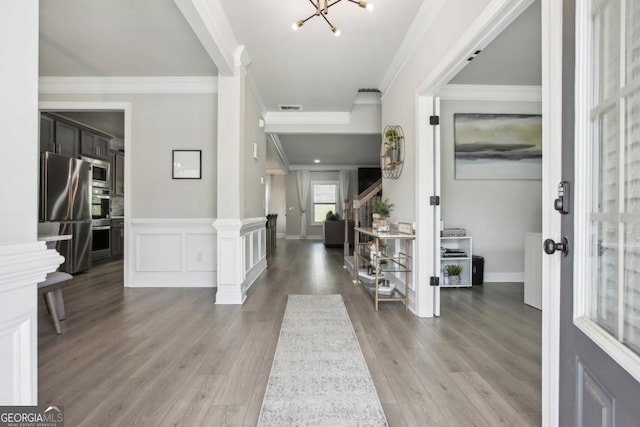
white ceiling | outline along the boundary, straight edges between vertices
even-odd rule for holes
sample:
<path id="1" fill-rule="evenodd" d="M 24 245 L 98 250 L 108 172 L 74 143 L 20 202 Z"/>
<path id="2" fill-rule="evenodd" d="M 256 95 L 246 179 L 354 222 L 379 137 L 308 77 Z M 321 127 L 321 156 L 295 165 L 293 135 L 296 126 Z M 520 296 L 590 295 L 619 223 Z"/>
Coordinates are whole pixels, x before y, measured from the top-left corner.
<path id="1" fill-rule="evenodd" d="M 248 70 L 268 111 L 277 111 L 279 104 L 301 104 L 304 111 L 351 112 L 358 88 L 378 88 L 401 42 L 423 2 L 419 0 L 370 0 L 376 6 L 371 13 L 346 0 L 331 8 L 328 17 L 343 33 L 336 38 L 322 18 L 314 17 L 296 32 L 291 29 L 292 23 L 313 13 L 309 0 L 262 1 L 218 0 L 221 4 L 238 42 L 245 45 L 251 61 Z M 98 77 L 147 76 L 217 76 L 217 69 L 173 0 L 120 0 L 98 1 L 76 0 L 40 0 L 40 76 L 94 76 Z M 536 2 L 496 39 L 451 82 L 462 84 L 540 84 L 540 0 Z M 326 165 L 377 164 L 380 140 L 378 135 L 281 135 L 280 142 L 290 164 L 311 164 L 317 157 Z M 86 117 L 98 129 L 100 117 Z M 105 117 L 105 127 L 112 118 Z M 119 136 L 112 128 L 109 133 Z M 274 150 L 267 150 L 268 158 Z"/>
<path id="2" fill-rule="evenodd" d="M 368 11 L 353 3 L 343 1 L 329 9 L 328 19 L 342 31 L 340 37 L 335 37 L 326 22 L 320 17 L 314 17 L 295 32 L 291 27 L 292 23 L 311 15 L 315 10 L 308 0 L 266 1 L 256 1 L 220 0 L 239 43 L 245 45 L 251 59 L 250 71 L 260 91 L 268 111 L 277 111 L 280 104 L 301 104 L 304 111 L 350 111 L 359 88 L 378 88 L 382 78 L 421 5 L 423 0 L 371 0 L 375 10 Z"/>
<path id="3" fill-rule="evenodd" d="M 376 166 L 380 164 L 380 150 L 381 140 L 379 135 L 356 135 L 352 134 L 346 135 L 323 135 L 287 134 L 279 136 L 280 142 L 287 156 L 289 162 L 296 165 L 313 164 L 316 159 L 320 161 L 320 165 L 343 165 L 347 166 L 356 165 Z"/>
<path id="4" fill-rule="evenodd" d="M 217 69 L 178 9 L 173 0 L 110 0 L 98 1 L 76 0 L 40 0 L 40 76 L 95 76 L 99 77 L 146 76 L 208 76 L 217 75 Z"/>

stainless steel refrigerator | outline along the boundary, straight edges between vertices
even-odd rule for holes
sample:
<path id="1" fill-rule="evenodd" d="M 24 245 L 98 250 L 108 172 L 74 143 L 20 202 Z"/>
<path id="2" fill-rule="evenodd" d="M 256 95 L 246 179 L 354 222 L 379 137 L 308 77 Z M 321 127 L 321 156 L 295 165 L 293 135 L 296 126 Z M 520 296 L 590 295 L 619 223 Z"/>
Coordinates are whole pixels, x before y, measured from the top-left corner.
<path id="1" fill-rule="evenodd" d="M 72 235 L 71 240 L 58 242 L 56 248 L 65 258 L 65 262 L 60 266 L 60 271 L 75 273 L 87 270 L 91 264 L 92 235 L 91 210 L 91 166 L 89 162 L 45 151 L 41 155 L 40 222 L 56 222 L 60 224 L 58 235 Z"/>

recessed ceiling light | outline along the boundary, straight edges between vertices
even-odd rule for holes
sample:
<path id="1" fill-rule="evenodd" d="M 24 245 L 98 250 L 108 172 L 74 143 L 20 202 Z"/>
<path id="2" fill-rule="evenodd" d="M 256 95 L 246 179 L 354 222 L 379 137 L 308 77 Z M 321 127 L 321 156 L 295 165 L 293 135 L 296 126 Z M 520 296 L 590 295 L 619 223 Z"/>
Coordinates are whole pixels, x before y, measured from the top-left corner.
<path id="1" fill-rule="evenodd" d="M 320 160 L 319 159 L 315 159 L 314 162 L 315 163 L 320 163 Z"/>

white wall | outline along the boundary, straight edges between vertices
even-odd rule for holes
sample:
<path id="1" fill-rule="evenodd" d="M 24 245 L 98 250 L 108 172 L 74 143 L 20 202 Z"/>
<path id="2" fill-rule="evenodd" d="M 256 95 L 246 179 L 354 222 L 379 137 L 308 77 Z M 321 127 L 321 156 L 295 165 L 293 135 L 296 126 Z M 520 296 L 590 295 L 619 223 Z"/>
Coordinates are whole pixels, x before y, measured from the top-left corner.
<path id="1" fill-rule="evenodd" d="M 40 101 L 71 101 L 128 102 L 132 104 L 132 131 L 131 152 L 125 153 L 131 162 L 131 169 L 127 179 L 130 181 L 131 201 L 130 211 L 133 218 L 215 218 L 217 211 L 217 192 L 216 188 L 217 176 L 216 152 L 217 130 L 217 94 L 41 94 Z M 172 180 L 172 153 L 173 149 L 191 149 L 202 150 L 202 180 Z"/>
<path id="2" fill-rule="evenodd" d="M 522 281 L 524 272 L 524 238 L 526 232 L 540 232 L 542 228 L 541 205 L 542 180 L 456 180 L 454 162 L 454 140 L 453 117 L 454 113 L 484 113 L 541 114 L 541 104 L 537 102 L 443 101 L 441 106 L 441 216 L 446 227 L 459 227 L 466 228 L 467 234 L 473 238 L 473 254 L 484 256 L 485 260 L 485 281 Z"/>
<path id="3" fill-rule="evenodd" d="M 3 4 L 0 31 L 0 43 L 3 65 L 0 69 L 0 87 L 2 91 L 0 98 L 0 135 L 2 143 L 2 154 L 0 158 L 0 169 L 3 177 L 0 181 L 1 218 L 0 227 L 0 243 L 36 241 L 38 198 L 38 171 L 39 167 L 38 146 L 38 134 L 39 122 L 37 110 L 38 44 L 37 32 L 38 12 L 37 2 L 29 1 L 21 7 L 21 2 L 12 0 Z M 16 22 L 20 19 L 25 19 L 24 28 Z"/>
<path id="4" fill-rule="evenodd" d="M 453 44 L 460 38 L 474 20 L 489 3 L 489 0 L 478 0 L 471 2 L 463 0 L 449 0 L 443 5 L 433 23 L 426 33 L 414 52 L 409 58 L 388 89 L 384 91 L 382 102 L 382 126 L 391 125 L 402 125 L 405 135 L 405 161 L 403 173 L 397 180 L 384 179 L 383 183 L 384 193 L 395 205 L 395 209 L 391 216 L 392 220 L 415 220 L 415 195 L 416 169 L 415 160 L 416 123 L 415 119 L 416 93 L 424 79 L 432 72 L 448 53 Z M 431 165 L 420 165 L 420 167 L 431 167 Z"/>
<path id="5" fill-rule="evenodd" d="M 245 129 L 244 154 L 243 152 L 244 168 L 242 175 L 244 182 L 244 218 L 250 218 L 265 217 L 266 190 L 266 136 L 263 130 L 259 128 L 259 121 L 262 117 L 259 105 L 254 94 L 251 89 L 250 85 L 247 85 L 245 93 L 245 118 L 244 123 Z M 255 142 L 257 145 L 257 151 L 258 157 L 254 159 L 253 152 L 253 146 Z"/>

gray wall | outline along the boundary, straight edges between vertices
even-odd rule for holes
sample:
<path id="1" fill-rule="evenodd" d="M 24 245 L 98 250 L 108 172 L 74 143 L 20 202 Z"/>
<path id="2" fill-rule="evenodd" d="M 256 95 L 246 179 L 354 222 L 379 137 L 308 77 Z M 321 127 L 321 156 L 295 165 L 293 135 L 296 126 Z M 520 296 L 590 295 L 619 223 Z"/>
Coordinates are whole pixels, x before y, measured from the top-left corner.
<path id="1" fill-rule="evenodd" d="M 109 94 L 73 95 L 47 94 L 40 97 L 40 101 L 128 102 L 132 104 L 131 151 L 126 153 L 131 162 L 131 170 L 128 179 L 131 185 L 131 213 L 134 218 L 215 218 L 217 210 L 217 193 L 216 188 L 217 176 L 216 153 L 217 129 L 217 94 Z M 172 151 L 176 149 L 193 149 L 202 150 L 202 180 L 172 180 Z"/>
<path id="2" fill-rule="evenodd" d="M 245 104 L 245 118 L 244 122 L 245 130 L 245 136 L 243 157 L 244 161 L 244 169 L 241 174 L 242 179 L 244 179 L 244 217 L 250 218 L 263 217 L 266 215 L 265 209 L 266 191 L 266 174 L 265 170 L 266 148 L 266 137 L 264 132 L 259 127 L 258 121 L 261 117 L 261 113 L 255 96 L 247 84 Z M 253 147 L 254 143 L 258 143 L 258 158 L 253 158 Z"/>
<path id="3" fill-rule="evenodd" d="M 453 113 L 541 113 L 541 103 L 529 102 L 444 101 L 441 104 L 441 191 L 442 201 L 441 216 L 446 227 L 462 227 L 467 229 L 467 234 L 473 238 L 473 249 L 474 253 L 485 257 L 485 280 L 492 281 L 507 280 L 511 277 L 515 278 L 524 271 L 524 233 L 529 232 L 540 232 L 542 228 L 541 211 L 541 180 L 456 180 L 454 173 L 454 148 Z"/>

